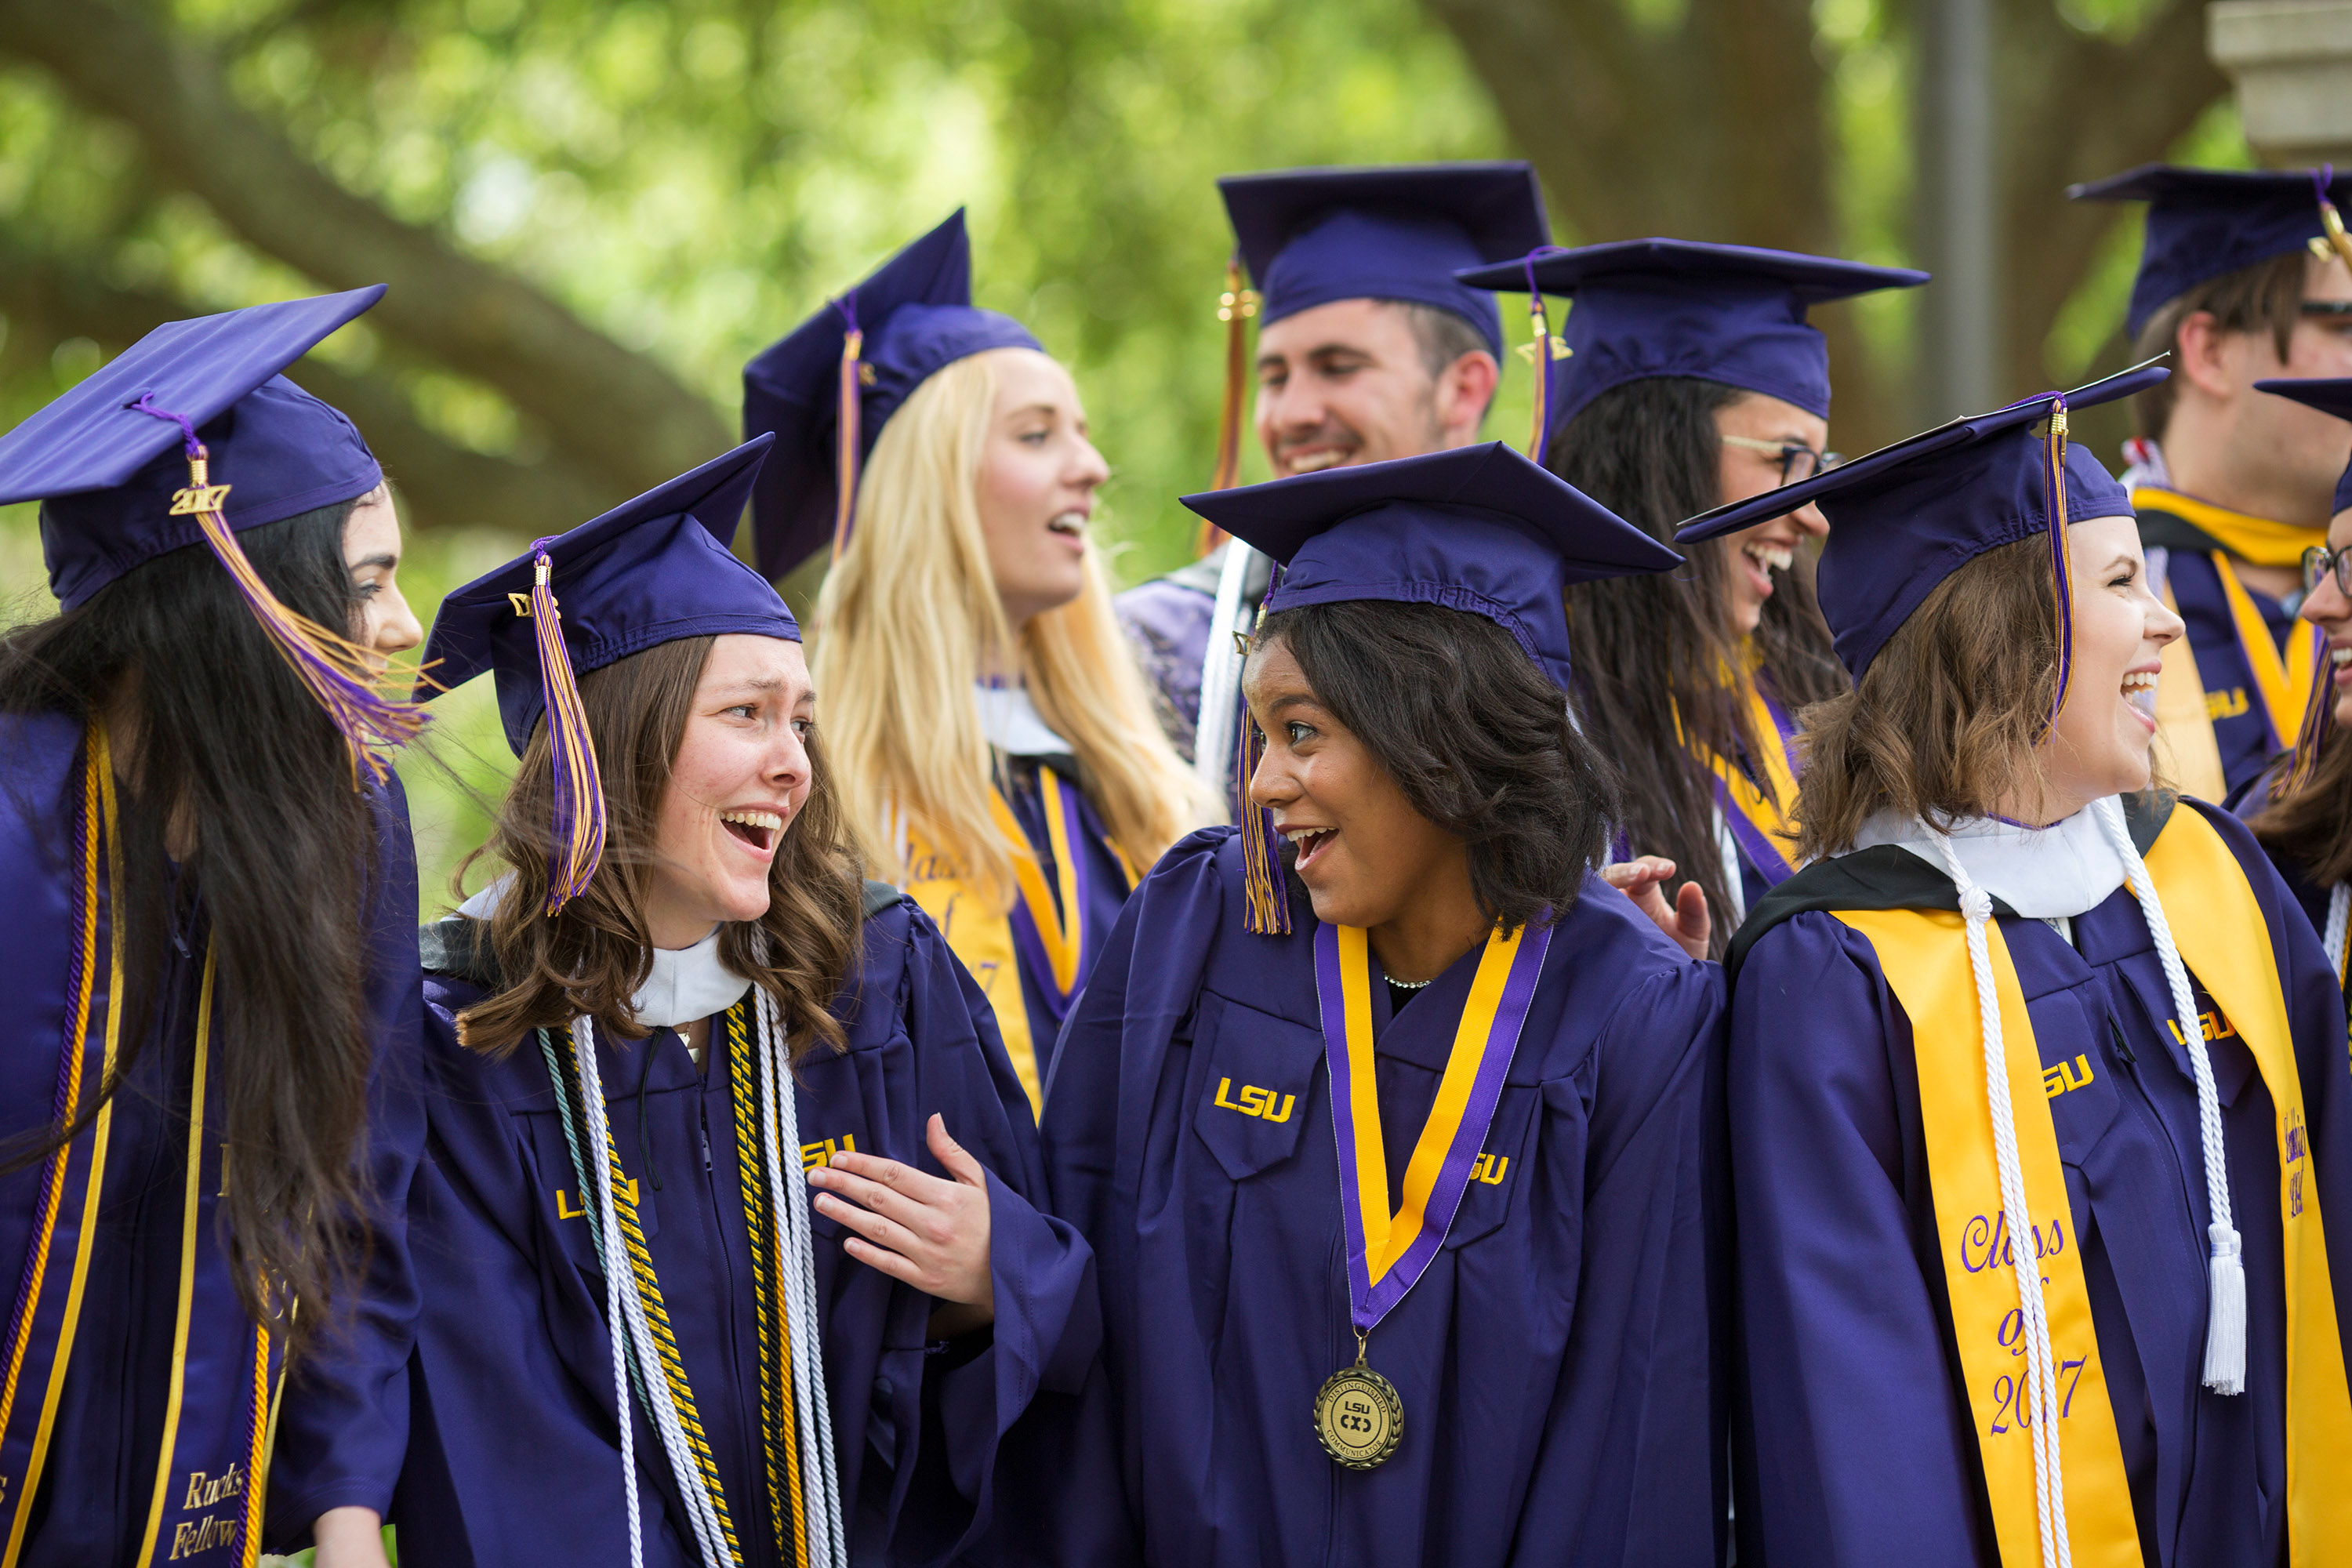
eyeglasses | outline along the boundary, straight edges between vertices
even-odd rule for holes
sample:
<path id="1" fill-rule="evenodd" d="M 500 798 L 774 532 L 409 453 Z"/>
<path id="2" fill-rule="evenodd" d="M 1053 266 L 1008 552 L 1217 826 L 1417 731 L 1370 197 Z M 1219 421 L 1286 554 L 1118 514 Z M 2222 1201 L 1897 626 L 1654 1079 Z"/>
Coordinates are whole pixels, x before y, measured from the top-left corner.
<path id="1" fill-rule="evenodd" d="M 1800 482 L 1842 465 L 1845 460 L 1842 454 L 1811 448 L 1797 443 L 1728 435 L 1719 437 L 1721 443 L 1744 449 L 1776 455 L 1779 460 L 1783 486 Z"/>
<path id="2" fill-rule="evenodd" d="M 2301 559 L 2305 595 L 2316 591 L 2321 583 L 2331 575 L 2339 593 L 2352 600 L 2352 547 L 2333 551 L 2320 547 L 2312 547 L 2304 551 Z"/>

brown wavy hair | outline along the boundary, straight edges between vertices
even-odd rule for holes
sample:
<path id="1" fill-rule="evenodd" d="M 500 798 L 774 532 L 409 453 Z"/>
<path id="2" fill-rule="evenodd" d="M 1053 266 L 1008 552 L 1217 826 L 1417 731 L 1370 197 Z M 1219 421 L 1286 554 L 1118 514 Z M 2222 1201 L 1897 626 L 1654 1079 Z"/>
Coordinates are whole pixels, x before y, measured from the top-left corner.
<path id="1" fill-rule="evenodd" d="M 661 644 L 583 676 L 578 686 L 602 774 L 607 818 L 605 851 L 585 890 L 554 917 L 545 916 L 553 781 L 548 726 L 537 726 L 488 842 L 459 866 L 458 879 L 483 855 L 509 867 L 513 879 L 487 923 L 504 989 L 461 1012 L 457 1022 L 462 1044 L 493 1057 L 504 1057 L 535 1029 L 564 1026 L 584 1015 L 617 1037 L 638 1038 L 648 1033 L 632 1010 L 632 997 L 651 973 L 652 942 L 642 911 L 655 859 L 657 825 L 696 689 L 714 639 L 706 636 Z M 813 730 L 807 742 L 813 779 L 805 803 L 784 832 L 772 866 L 770 910 L 758 921 L 724 924 L 719 952 L 730 969 L 754 981 L 774 998 L 786 1026 L 795 1062 L 820 1045 L 838 1051 L 846 1039 L 831 1009 L 857 941 L 862 885 L 859 863 L 835 801 L 822 745 Z"/>
<path id="2" fill-rule="evenodd" d="M 2321 744 L 2310 775 L 2300 790 L 2274 801 L 2248 823 L 2259 843 L 2305 868 L 2307 879 L 2322 889 L 2352 878 L 2352 731 L 2333 725 Z M 2294 758 L 2291 752 L 2273 763 L 2272 786 L 2283 790 Z"/>
<path id="3" fill-rule="evenodd" d="M 2041 784 L 2039 751 L 2056 693 L 2054 602 L 2047 542 L 2039 536 L 1986 551 L 1954 572 L 1935 588 L 1867 667 L 1856 690 L 1804 710 L 1804 763 L 1796 803 L 1801 853 L 1810 859 L 1850 849 L 1864 820 L 1882 808 L 1938 823 L 1987 813 L 2003 796 Z"/>

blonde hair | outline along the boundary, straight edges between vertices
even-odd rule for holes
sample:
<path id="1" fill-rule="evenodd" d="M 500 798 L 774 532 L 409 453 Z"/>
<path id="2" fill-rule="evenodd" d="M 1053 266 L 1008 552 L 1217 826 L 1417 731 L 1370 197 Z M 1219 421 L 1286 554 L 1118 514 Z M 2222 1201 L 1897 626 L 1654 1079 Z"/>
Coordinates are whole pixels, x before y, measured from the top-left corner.
<path id="1" fill-rule="evenodd" d="M 961 359 L 927 378 L 888 420 L 862 474 L 849 542 L 825 579 L 815 613 L 811 663 L 841 799 L 875 875 L 903 884 L 908 875 L 904 822 L 998 902 L 1010 906 L 1018 850 L 998 829 L 988 802 L 992 761 L 973 694 L 985 647 L 1013 651 L 1041 717 L 1073 745 L 1087 795 L 1124 856 L 1140 873 L 1186 830 L 1219 814 L 1165 738 L 1129 640 L 1118 622 L 1097 551 L 1087 552 L 1079 596 L 1013 630 L 998 598 L 981 520 L 976 489 L 999 390 L 992 353 Z"/>

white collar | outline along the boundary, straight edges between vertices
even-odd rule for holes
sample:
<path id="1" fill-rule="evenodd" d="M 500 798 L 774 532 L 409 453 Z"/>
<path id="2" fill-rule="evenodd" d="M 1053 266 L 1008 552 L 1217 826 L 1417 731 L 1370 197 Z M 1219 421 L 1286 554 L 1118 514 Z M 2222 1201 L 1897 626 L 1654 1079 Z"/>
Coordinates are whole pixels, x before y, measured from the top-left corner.
<path id="1" fill-rule="evenodd" d="M 642 1025 L 674 1028 L 714 1016 L 731 1006 L 751 988 L 751 982 L 728 969 L 719 954 L 720 928 L 716 925 L 705 938 L 689 947 L 677 950 L 652 949 L 652 972 L 632 998 L 632 1010 Z M 513 879 L 509 872 L 463 902 L 457 912 L 478 920 L 487 920 L 501 901 Z"/>
<path id="2" fill-rule="evenodd" d="M 1961 818 L 1951 825 L 1948 836 L 1958 859 L 1975 883 L 2024 918 L 2045 919 L 2077 916 L 2095 907 L 2126 883 L 2126 868 L 2090 807 L 2047 827 L 2032 828 L 1990 817 Z M 1897 845 L 1948 875 L 1935 840 L 1938 835 L 1924 822 L 1884 810 L 1868 818 L 1856 837 L 1856 850 L 1885 843 Z"/>
<path id="3" fill-rule="evenodd" d="M 975 694 L 984 734 L 991 746 L 1012 756 L 1035 757 L 1073 754 L 1075 749 L 1042 719 L 1024 686 L 993 686 L 983 682 L 975 684 Z"/>

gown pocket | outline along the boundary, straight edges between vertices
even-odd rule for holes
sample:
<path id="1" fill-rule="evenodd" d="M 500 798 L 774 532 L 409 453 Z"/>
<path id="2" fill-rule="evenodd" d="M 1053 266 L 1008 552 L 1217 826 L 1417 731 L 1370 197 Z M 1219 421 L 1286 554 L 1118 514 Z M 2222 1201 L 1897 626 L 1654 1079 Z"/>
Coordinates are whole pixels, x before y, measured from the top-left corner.
<path id="1" fill-rule="evenodd" d="M 1320 1032 L 1211 993 L 1202 998 L 1193 1037 L 1205 1069 L 1196 1093 L 1193 1131 L 1229 1178 L 1239 1183 L 1289 1160 L 1297 1151 L 1315 1092 L 1324 1047 Z"/>
<path id="2" fill-rule="evenodd" d="M 1514 1192 L 1528 1180 L 1531 1128 L 1541 1090 L 1537 1085 L 1504 1085 L 1496 1112 L 1474 1164 L 1460 1206 L 1444 1241 L 1446 1248 L 1460 1249 L 1490 1235 L 1502 1226 L 1512 1207 Z"/>

